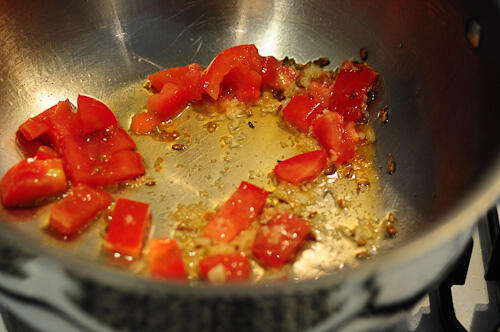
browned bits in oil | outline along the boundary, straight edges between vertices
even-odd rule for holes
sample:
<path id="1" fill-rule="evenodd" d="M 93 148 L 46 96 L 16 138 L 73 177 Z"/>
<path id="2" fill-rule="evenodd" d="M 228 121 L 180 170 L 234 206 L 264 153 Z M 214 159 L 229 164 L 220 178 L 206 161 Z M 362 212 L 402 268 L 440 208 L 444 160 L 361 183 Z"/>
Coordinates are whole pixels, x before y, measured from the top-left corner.
<path id="1" fill-rule="evenodd" d="M 284 94 L 284 91 L 280 89 L 273 89 L 272 92 L 273 97 L 279 101 L 283 101 L 286 98 Z"/>
<path id="2" fill-rule="evenodd" d="M 371 257 L 371 255 L 368 251 L 364 250 L 365 251 L 361 251 L 357 253 L 356 253 L 355 257 L 358 259 L 362 260 L 367 259 Z"/>
<path id="3" fill-rule="evenodd" d="M 174 131 L 167 131 L 163 132 L 159 135 L 159 139 L 163 141 L 173 141 L 180 137 L 180 133 L 176 130 L 172 130 Z"/>
<path id="4" fill-rule="evenodd" d="M 295 82 L 295 85 L 299 88 L 305 88 L 305 87 L 301 82 L 301 80 L 300 75 Z"/>
<path id="5" fill-rule="evenodd" d="M 164 160 L 163 158 L 159 157 L 157 157 L 154 163 L 154 168 L 156 172 L 158 172 L 162 170 L 162 164 Z"/>
<path id="6" fill-rule="evenodd" d="M 153 93 L 158 92 L 154 90 L 156 90 L 152 85 L 150 81 L 149 80 L 145 82 L 143 86 L 146 90 Z"/>
<path id="7" fill-rule="evenodd" d="M 346 202 L 342 199 L 338 199 L 336 202 L 338 207 L 342 209 L 346 208 L 347 206 Z"/>
<path id="8" fill-rule="evenodd" d="M 394 223 L 396 219 L 393 213 L 391 212 L 389 212 L 387 217 L 387 221 L 390 223 Z"/>
<path id="9" fill-rule="evenodd" d="M 204 125 L 209 133 L 211 133 L 215 132 L 215 131 L 217 127 L 217 123 L 213 121 L 208 121 L 210 122 L 205 123 L 205 125 Z"/>
<path id="10" fill-rule="evenodd" d="M 324 67 L 330 64 L 330 60 L 326 57 L 321 57 L 313 61 L 313 64 L 317 65 L 321 67 Z"/>
<path id="11" fill-rule="evenodd" d="M 361 48 L 360 51 L 360 56 L 361 60 L 366 61 L 368 56 L 368 53 L 366 48 Z"/>
<path id="12" fill-rule="evenodd" d="M 185 150 L 186 148 L 186 146 L 182 144 L 173 144 L 171 148 L 174 150 L 179 151 Z"/>
<path id="13" fill-rule="evenodd" d="M 146 178 L 144 184 L 147 186 L 152 186 L 156 185 L 156 180 L 152 178 Z"/>
<path id="14" fill-rule="evenodd" d="M 386 227 L 386 231 L 388 236 L 391 237 L 393 237 L 397 235 L 397 230 L 395 226 L 391 224 L 388 224 Z"/>
<path id="15" fill-rule="evenodd" d="M 337 167 L 333 164 L 328 166 L 327 167 L 324 171 L 323 174 L 326 175 L 334 175 L 337 171 Z"/>
<path id="16" fill-rule="evenodd" d="M 191 232 L 196 230 L 196 229 L 186 224 L 185 222 L 181 222 L 176 226 L 176 230 L 178 231 L 182 231 Z"/>
<path id="17" fill-rule="evenodd" d="M 378 111 L 377 117 L 379 120 L 381 125 L 383 125 L 387 123 L 388 121 L 388 114 L 389 106 L 385 106 L 379 113 Z"/>
<path id="18" fill-rule="evenodd" d="M 248 121 L 248 124 L 250 128 L 254 129 L 255 127 L 255 125 L 250 121 Z"/>
<path id="19" fill-rule="evenodd" d="M 204 214 L 203 218 L 207 221 L 211 220 L 214 214 L 213 212 L 208 212 Z"/>
<path id="20" fill-rule="evenodd" d="M 358 193 L 363 189 L 369 186 L 370 184 L 370 180 L 367 178 L 362 177 L 362 178 L 359 179 L 357 183 L 357 193 Z"/>
<path id="21" fill-rule="evenodd" d="M 389 154 L 389 158 L 388 169 L 387 167 L 388 174 L 393 174 L 395 171 L 396 167 L 394 159 L 392 154 L 390 152 Z"/>
<path id="22" fill-rule="evenodd" d="M 295 59 L 291 58 L 290 58 L 287 56 L 281 61 L 283 65 L 288 66 L 295 66 L 296 64 L 296 63 Z"/>

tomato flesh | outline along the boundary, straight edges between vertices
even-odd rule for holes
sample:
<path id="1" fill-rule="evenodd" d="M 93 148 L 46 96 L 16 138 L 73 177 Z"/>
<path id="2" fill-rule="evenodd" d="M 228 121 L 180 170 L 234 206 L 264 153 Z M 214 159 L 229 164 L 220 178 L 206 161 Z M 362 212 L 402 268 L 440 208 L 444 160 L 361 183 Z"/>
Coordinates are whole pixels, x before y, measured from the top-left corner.
<path id="1" fill-rule="evenodd" d="M 47 122 L 47 118 L 54 112 L 57 105 L 54 105 L 40 114 L 29 119 L 19 126 L 19 130 L 23 135 L 26 140 L 31 141 L 38 138 L 47 132 L 50 128 Z"/>
<path id="2" fill-rule="evenodd" d="M 207 257 L 199 261 L 200 272 L 203 279 L 213 282 L 240 282 L 248 280 L 250 273 L 250 265 L 246 256 L 240 253 L 236 253 L 232 254 L 221 254 Z"/>
<path id="3" fill-rule="evenodd" d="M 81 229 L 97 215 L 101 211 L 111 204 L 113 200 L 112 196 L 101 190 L 84 185 L 77 185 L 72 188 L 70 193 L 62 200 L 52 205 L 50 215 L 50 226 L 56 233 L 67 236 L 72 235 Z"/>
<path id="4" fill-rule="evenodd" d="M 203 89 L 201 77 L 201 71 L 199 66 L 196 62 L 187 66 L 167 69 L 151 75 L 148 78 L 152 85 L 157 91 L 161 91 L 163 87 L 167 82 L 178 86 L 186 90 L 188 100 L 201 100 L 202 98 Z"/>
<path id="5" fill-rule="evenodd" d="M 330 101 L 332 93 L 332 90 L 330 86 L 314 81 L 312 81 L 307 88 L 307 95 L 313 99 L 316 102 L 321 104 L 321 108 L 325 108 L 329 106 Z"/>
<path id="6" fill-rule="evenodd" d="M 298 71 L 290 67 L 281 64 L 277 59 L 272 56 L 268 56 L 263 58 L 262 64 L 262 68 L 261 75 L 262 73 L 263 84 L 273 89 L 279 89 L 284 90 L 293 82 L 297 79 L 299 75 Z"/>
<path id="7" fill-rule="evenodd" d="M 307 133 L 312 123 L 317 116 L 322 110 L 319 103 L 314 102 L 311 98 L 301 95 L 295 95 L 285 107 L 282 112 L 283 119 L 290 125 L 296 129 L 302 132 Z"/>
<path id="8" fill-rule="evenodd" d="M 67 187 L 67 182 L 65 173 L 64 173 L 62 160 L 57 158 L 44 160 L 37 160 L 32 158 L 28 158 L 20 162 L 9 169 L 2 179 L 0 185 L 3 205 L 7 207 L 27 207 L 35 205 L 39 200 L 59 195 L 65 192 Z"/>
<path id="9" fill-rule="evenodd" d="M 149 112 L 144 112 L 136 114 L 133 118 L 131 124 L 130 131 L 134 134 L 148 134 L 152 133 L 153 129 L 158 126 L 161 122 L 155 115 Z"/>
<path id="10" fill-rule="evenodd" d="M 149 222 L 149 204 L 121 198 L 119 198 L 115 206 L 105 239 L 104 245 L 108 250 L 136 258 L 140 256 Z"/>
<path id="11" fill-rule="evenodd" d="M 252 221 L 256 219 L 260 214 L 265 204 L 268 192 L 252 184 L 243 181 L 238 188 L 227 201 L 220 206 L 203 231 L 203 235 L 222 242 L 229 242 L 235 238 L 241 231 L 249 227 Z"/>
<path id="12" fill-rule="evenodd" d="M 132 149 L 135 147 L 135 143 L 125 130 L 124 130 L 117 125 L 113 125 L 107 128 L 103 129 L 86 136 L 85 142 L 89 155 L 91 159 L 103 160 L 119 151 Z"/>
<path id="13" fill-rule="evenodd" d="M 345 120 L 350 120 L 357 121 L 361 119 L 367 107 L 367 94 L 372 88 L 378 74 L 365 64 L 355 64 L 346 60 L 342 65 L 340 72 L 335 82 L 331 98 L 329 102 L 329 107 L 330 111 L 334 111 L 344 116 Z"/>
<path id="14" fill-rule="evenodd" d="M 22 153 L 26 158 L 35 157 L 37 152 L 40 147 L 44 145 L 44 144 L 41 140 L 36 140 L 28 141 L 25 137 L 21 132 L 19 129 L 16 133 L 16 143 L 18 147 Z"/>
<path id="15" fill-rule="evenodd" d="M 67 137 L 82 135 L 82 128 L 78 114 L 73 112 L 71 104 L 67 99 L 64 101 L 59 102 L 54 110 L 47 118 L 48 123 L 50 128 L 48 134 L 49 140 L 56 149 L 60 149 L 63 140 Z"/>
<path id="16" fill-rule="evenodd" d="M 151 240 L 149 244 L 149 250 L 147 259 L 150 273 L 153 278 L 162 279 L 178 279 L 183 280 L 187 279 L 187 275 L 182 257 L 182 252 L 175 240 L 167 238 L 157 238 Z"/>
<path id="17" fill-rule="evenodd" d="M 78 112 L 83 132 L 83 134 L 88 134 L 108 127 L 117 124 L 117 120 L 115 116 L 111 110 L 101 101 L 93 97 L 85 95 L 79 95 L 77 100 Z"/>
<path id="18" fill-rule="evenodd" d="M 188 91 L 179 86 L 169 82 L 166 82 L 163 87 L 160 93 L 157 93 L 150 96 L 148 102 L 148 110 L 156 116 L 159 120 L 164 121 L 169 119 L 176 115 L 180 111 L 187 105 L 188 99 Z"/>
<path id="19" fill-rule="evenodd" d="M 262 66 L 262 60 L 255 45 L 251 44 L 249 45 L 240 45 L 232 47 L 223 51 L 217 55 L 207 69 L 202 78 L 203 88 L 206 93 L 215 100 L 217 100 L 219 96 L 221 85 L 226 75 L 233 69 L 237 67 L 242 66 L 255 71 L 258 73 L 261 72 Z"/>
<path id="20" fill-rule="evenodd" d="M 280 179 L 293 184 L 297 184 L 303 182 L 313 180 L 323 172 L 327 165 L 327 155 L 325 150 L 319 150 L 301 154 L 280 162 L 275 166 L 274 171 L 277 177 Z"/>
<path id="21" fill-rule="evenodd" d="M 310 226 L 309 222 L 297 217 L 292 214 L 284 213 L 276 213 L 266 225 L 261 226 L 258 232 L 253 245 L 252 250 L 255 256 L 261 261 L 269 266 L 278 268 L 285 264 L 294 255 L 310 232 Z"/>
<path id="22" fill-rule="evenodd" d="M 262 78 L 260 74 L 253 70 L 246 68 L 242 66 L 238 66 L 230 71 L 225 77 L 223 82 L 223 86 L 233 92 L 237 99 L 245 103 L 250 103 L 256 101 L 260 97 L 261 91 L 261 86 Z"/>
<path id="23" fill-rule="evenodd" d="M 42 145 L 37 150 L 36 155 L 36 159 L 39 160 L 44 160 L 48 159 L 59 158 L 60 157 L 58 153 L 48 146 Z"/>

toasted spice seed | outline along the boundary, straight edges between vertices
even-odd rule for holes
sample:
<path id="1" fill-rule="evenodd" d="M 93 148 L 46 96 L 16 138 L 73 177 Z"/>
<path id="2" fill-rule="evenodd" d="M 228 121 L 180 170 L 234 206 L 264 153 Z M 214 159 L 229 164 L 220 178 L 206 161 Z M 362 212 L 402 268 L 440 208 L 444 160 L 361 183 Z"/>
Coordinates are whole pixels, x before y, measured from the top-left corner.
<path id="1" fill-rule="evenodd" d="M 175 131 L 167 131 L 163 132 L 159 135 L 159 139 L 163 141 L 173 141 L 179 137 L 180 137 L 180 133 L 178 131 L 174 130 Z"/>
<path id="2" fill-rule="evenodd" d="M 330 60 L 326 57 L 321 57 L 313 61 L 313 64 L 317 65 L 321 67 L 324 67 L 330 64 Z"/>
<path id="3" fill-rule="evenodd" d="M 151 178 L 150 178 L 146 179 L 146 180 L 144 184 L 147 186 L 152 186 L 156 185 L 156 183 L 155 179 Z"/>
<path id="4" fill-rule="evenodd" d="M 397 232 L 397 230 L 395 226 L 391 224 L 390 224 L 386 226 L 386 231 L 389 237 L 393 237 L 396 236 Z"/>
<path id="5" fill-rule="evenodd" d="M 205 125 L 204 125 L 209 133 L 211 133 L 215 132 L 215 131 L 217 127 L 217 123 L 213 121 L 208 121 L 210 122 L 205 123 Z"/>
<path id="6" fill-rule="evenodd" d="M 177 151 L 181 151 L 186 149 L 186 146 L 182 144 L 173 144 L 172 147 L 172 149 Z"/>
<path id="7" fill-rule="evenodd" d="M 388 114 L 389 106 L 385 106 L 379 113 L 378 111 L 377 118 L 378 118 L 381 125 L 383 125 L 387 123 L 388 121 Z"/>
<path id="8" fill-rule="evenodd" d="M 305 87 L 301 82 L 300 78 L 299 76 L 295 82 L 295 85 L 299 88 L 305 88 Z"/>
<path id="9" fill-rule="evenodd" d="M 344 209 L 342 208 L 346 208 L 346 202 L 342 199 L 338 199 L 337 202 L 338 207 Z"/>
<path id="10" fill-rule="evenodd" d="M 295 66 L 296 64 L 296 63 L 295 59 L 291 58 L 290 58 L 287 56 L 281 61 L 283 65 L 288 66 Z"/>
<path id="11" fill-rule="evenodd" d="M 388 174 L 393 174 L 395 171 L 396 167 L 394 159 L 392 154 L 390 152 L 389 156 L 389 160 L 388 167 L 387 172 L 388 170 Z"/>
<path id="12" fill-rule="evenodd" d="M 255 128 L 254 124 L 250 121 L 248 121 L 248 124 L 250 128 L 254 129 Z"/>
<path id="13" fill-rule="evenodd" d="M 370 253 L 367 251 L 361 251 L 357 253 L 356 253 L 355 257 L 358 259 L 363 260 L 363 259 L 367 259 L 371 257 Z"/>
<path id="14" fill-rule="evenodd" d="M 367 57 L 368 57 L 368 53 L 366 48 L 361 48 L 360 51 L 360 56 L 361 60 L 366 61 Z"/>
<path id="15" fill-rule="evenodd" d="M 277 160 L 277 163 L 281 163 L 283 161 L 281 160 Z"/>
<path id="16" fill-rule="evenodd" d="M 390 223 L 394 223 L 396 219 L 393 213 L 391 212 L 389 212 L 387 217 L 387 221 Z"/>
<path id="17" fill-rule="evenodd" d="M 272 92 L 273 97 L 279 101 L 283 101 L 286 98 L 284 94 L 284 90 L 278 89 L 273 89 Z"/>
<path id="18" fill-rule="evenodd" d="M 332 175 L 336 173 L 337 171 L 337 167 L 333 164 L 328 166 L 327 167 L 324 171 L 323 174 L 326 175 Z"/>

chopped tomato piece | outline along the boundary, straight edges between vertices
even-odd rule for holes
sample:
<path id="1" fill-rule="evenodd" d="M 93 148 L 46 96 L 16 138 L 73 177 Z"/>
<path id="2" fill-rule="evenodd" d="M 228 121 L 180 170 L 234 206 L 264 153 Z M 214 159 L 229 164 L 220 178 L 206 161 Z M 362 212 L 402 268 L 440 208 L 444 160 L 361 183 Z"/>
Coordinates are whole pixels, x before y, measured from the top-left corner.
<path id="1" fill-rule="evenodd" d="M 309 130 L 309 128 L 316 117 L 322 110 L 319 103 L 314 102 L 312 99 L 306 96 L 296 95 L 290 101 L 285 107 L 282 112 L 284 120 L 293 127 L 302 132 L 307 133 Z"/>
<path id="2" fill-rule="evenodd" d="M 235 253 L 233 254 L 221 254 L 207 257 L 199 261 L 200 272 L 203 279 L 216 283 L 247 281 L 250 273 L 250 265 L 246 256 L 241 253 Z"/>
<path id="3" fill-rule="evenodd" d="M 358 143 L 357 135 L 353 122 L 346 131 L 343 116 L 335 112 L 328 112 L 313 122 L 313 131 L 321 146 L 326 150 L 332 161 L 338 164 L 344 163 L 354 156 L 356 144 Z"/>
<path id="4" fill-rule="evenodd" d="M 233 69 L 237 67 L 242 66 L 260 73 L 262 68 L 262 60 L 255 45 L 251 44 L 252 45 L 241 45 L 232 47 L 223 51 L 217 55 L 207 69 L 202 78 L 203 88 L 206 93 L 215 100 L 218 100 L 221 85 L 225 76 Z"/>
<path id="5" fill-rule="evenodd" d="M 108 158 L 116 152 L 123 150 L 129 150 L 134 148 L 135 144 L 134 142 L 127 132 L 117 125 L 114 125 L 95 132 L 87 136 L 85 140 L 90 159 L 104 160 Z"/>
<path id="6" fill-rule="evenodd" d="M 256 219 L 261 213 L 268 195 L 268 192 L 254 185 L 243 181 L 238 188 L 227 201 L 220 206 L 203 231 L 204 235 L 223 242 L 229 242 L 235 238 L 241 231 L 249 227 L 252 221 Z"/>
<path id="7" fill-rule="evenodd" d="M 263 84 L 273 89 L 279 89 L 284 90 L 293 82 L 298 78 L 299 72 L 293 68 L 283 65 L 275 58 L 271 56 L 263 57 L 262 66 L 262 70 L 261 72 L 263 80 Z"/>
<path id="8" fill-rule="evenodd" d="M 171 83 L 185 89 L 187 92 L 187 100 L 201 100 L 202 98 L 203 89 L 201 77 L 201 71 L 199 66 L 196 62 L 187 66 L 181 67 L 177 67 L 164 70 L 149 76 L 148 78 L 152 85 L 157 91 L 161 91 L 165 83 Z"/>
<path id="9" fill-rule="evenodd" d="M 43 145 L 39 147 L 36 153 L 36 159 L 39 160 L 51 159 L 60 157 L 58 153 L 48 146 Z"/>
<path id="10" fill-rule="evenodd" d="M 73 187 L 70 193 L 62 200 L 52 205 L 50 215 L 50 227 L 58 233 L 64 235 L 73 235 L 95 217 L 101 211 L 111 204 L 113 200 L 112 196 L 104 191 L 80 184 Z"/>
<path id="11" fill-rule="evenodd" d="M 83 134 L 89 134 L 95 131 L 106 128 L 113 125 L 117 124 L 117 120 L 115 116 L 111 110 L 101 101 L 93 97 L 85 95 L 79 95 L 77 101 L 78 113 L 83 131 Z"/>
<path id="12" fill-rule="evenodd" d="M 54 112 L 57 105 L 54 105 L 40 114 L 31 118 L 26 121 L 19 127 L 19 131 L 21 132 L 26 140 L 31 141 L 38 138 L 47 132 L 50 128 L 47 122 L 48 117 Z"/>
<path id="13" fill-rule="evenodd" d="M 262 78 L 256 71 L 240 66 L 231 70 L 225 77 L 223 83 L 224 87 L 228 88 L 235 94 L 236 98 L 242 102 L 248 103 L 256 101 L 260 97 L 261 91 L 260 92 L 261 86 Z"/>
<path id="14" fill-rule="evenodd" d="M 332 88 L 326 84 L 322 84 L 318 82 L 314 81 L 312 81 L 307 88 L 307 93 L 315 102 L 320 103 L 323 109 L 329 106 L 329 103 L 331 98 L 332 92 Z"/>
<path id="15" fill-rule="evenodd" d="M 123 150 L 115 153 L 106 161 L 97 165 L 101 167 L 94 175 L 93 184 L 100 186 L 104 186 L 116 183 L 122 181 L 134 178 L 145 173 L 145 171 L 141 155 L 139 153 L 129 150 Z"/>
<path id="16" fill-rule="evenodd" d="M 184 108 L 187 104 L 188 100 L 188 92 L 183 88 L 169 82 L 166 82 L 163 87 L 160 93 L 157 93 L 150 96 L 148 102 L 148 110 L 152 113 L 156 115 L 161 121 L 167 120 L 171 118 Z"/>
<path id="17" fill-rule="evenodd" d="M 137 114 L 133 117 L 131 125 L 130 130 L 133 134 L 150 134 L 154 128 L 158 126 L 161 122 L 153 113 L 147 112 L 143 112 Z"/>
<path id="18" fill-rule="evenodd" d="M 0 184 L 3 204 L 7 207 L 32 206 L 36 204 L 38 200 L 56 196 L 65 192 L 67 187 L 67 183 L 61 159 L 36 160 L 31 157 L 20 162 L 9 169 L 2 179 Z"/>
<path id="19" fill-rule="evenodd" d="M 149 250 L 147 259 L 150 273 L 152 277 L 156 278 L 175 279 L 180 279 L 182 280 L 187 279 L 187 275 L 182 257 L 182 252 L 175 240 L 167 238 L 158 238 L 150 240 Z"/>
<path id="20" fill-rule="evenodd" d="M 108 229 L 104 244 L 105 248 L 111 251 L 136 258 L 140 256 L 149 222 L 149 204 L 121 198 L 117 200 Z"/>
<path id="21" fill-rule="evenodd" d="M 42 141 L 38 140 L 36 140 L 28 141 L 21 132 L 19 129 L 16 133 L 16 142 L 23 155 L 27 158 L 31 157 L 35 157 L 36 153 L 41 146 L 44 145 Z"/>
<path id="22" fill-rule="evenodd" d="M 329 109 L 338 113 L 344 116 L 345 120 L 351 120 L 356 121 L 361 119 L 367 107 L 367 94 L 372 88 L 378 74 L 368 66 L 364 64 L 355 64 L 346 60 L 342 65 L 338 76 L 336 79 L 329 105 Z"/>
<path id="23" fill-rule="evenodd" d="M 327 165 L 327 156 L 325 150 L 319 150 L 301 154 L 280 162 L 275 166 L 274 170 L 277 177 L 282 180 L 295 184 L 314 179 L 321 174 Z"/>
<path id="24" fill-rule="evenodd" d="M 270 267 L 280 267 L 288 261 L 294 255 L 310 232 L 310 223 L 292 214 L 284 213 L 276 213 L 267 224 L 262 226 L 259 230 L 253 245 L 252 250 L 255 256 Z"/>
<path id="25" fill-rule="evenodd" d="M 58 103 L 56 107 L 52 113 L 47 117 L 50 128 L 48 134 L 50 141 L 56 149 L 60 149 L 62 142 L 66 137 L 78 135 L 82 134 L 80 121 L 78 115 L 74 112 L 73 112 L 71 104 L 69 100 L 65 100 Z"/>

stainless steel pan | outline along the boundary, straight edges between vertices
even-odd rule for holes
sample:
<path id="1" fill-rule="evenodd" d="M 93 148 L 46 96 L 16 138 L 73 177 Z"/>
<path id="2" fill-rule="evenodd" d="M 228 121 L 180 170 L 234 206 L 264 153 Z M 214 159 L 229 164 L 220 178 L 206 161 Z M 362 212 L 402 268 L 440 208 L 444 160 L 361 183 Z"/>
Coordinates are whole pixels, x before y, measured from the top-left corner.
<path id="1" fill-rule="evenodd" d="M 13 299 L 6 294 L 22 294 L 18 299 L 37 300 L 53 319 L 38 326 L 49 331 L 58 319 L 78 329 L 202 330 L 206 329 L 285 330 L 340 328 L 360 328 L 363 315 L 408 301 L 429 287 L 455 259 L 465 244 L 474 222 L 500 194 L 500 172 L 497 100 L 498 82 L 498 3 L 494 2 L 399 1 L 194 1 L 179 3 L 171 1 L 109 1 L 38 2 L 10 1 L 0 3 L 0 146 L 2 153 L 0 168 L 2 174 L 20 158 L 14 139 L 16 128 L 24 119 L 67 97 L 74 99 L 81 92 L 97 96 L 118 110 L 120 123 L 127 127 L 130 114 L 145 106 L 128 97 L 148 75 L 160 69 L 195 62 L 206 65 L 220 51 L 235 44 L 255 43 L 263 55 L 292 56 L 302 63 L 326 55 L 337 65 L 344 59 L 358 56 L 360 47 L 368 48 L 369 63 L 381 73 L 381 91 L 373 108 L 391 105 L 390 123 L 384 127 L 377 126 L 377 157 L 386 205 L 399 211 L 401 235 L 394 248 L 355 268 L 325 275 L 318 279 L 267 285 L 217 286 L 190 286 L 156 282 L 119 271 L 100 262 L 99 227 L 83 241 L 61 243 L 39 232 L 46 216 L 42 210 L 0 211 L 0 235 L 8 247 L 25 249 L 26 254 L 4 254 L 5 274 L 0 280 L 1 302 L 15 312 Z M 153 215 L 163 218 L 165 200 L 195 201 L 197 193 L 191 189 L 206 185 L 193 178 L 189 170 L 176 170 L 168 174 L 156 175 L 166 196 L 161 200 L 145 188 L 124 190 L 121 195 L 153 201 Z M 152 167 L 158 152 L 166 147 L 145 138 L 137 141 L 148 167 Z M 238 180 L 235 176 L 226 180 L 227 193 L 213 188 L 210 193 L 215 202 L 226 196 Z M 30 286 L 30 281 L 48 278 L 58 285 L 53 291 Z M 384 172 L 388 153 L 393 153 L 397 163 L 397 172 L 389 176 Z M 471 40 L 479 37 L 479 49 Z M 22 284 L 17 275 L 28 276 Z M 203 169 L 201 177 L 214 170 Z M 68 299 L 66 291 L 69 284 L 72 291 Z"/>

